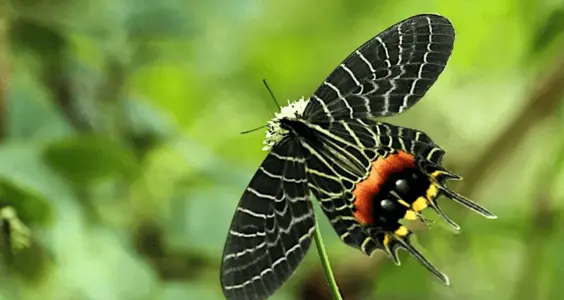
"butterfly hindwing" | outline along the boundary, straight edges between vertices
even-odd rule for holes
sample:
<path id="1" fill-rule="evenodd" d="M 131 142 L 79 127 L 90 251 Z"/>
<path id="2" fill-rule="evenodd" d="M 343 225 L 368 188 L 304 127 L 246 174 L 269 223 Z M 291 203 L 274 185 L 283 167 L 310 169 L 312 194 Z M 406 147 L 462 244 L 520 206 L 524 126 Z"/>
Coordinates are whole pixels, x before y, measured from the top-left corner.
<path id="1" fill-rule="evenodd" d="M 455 35 L 453 26 L 446 18 L 436 15 L 419 15 L 397 23 L 365 43 L 347 57 L 324 81 L 311 97 L 310 102 L 303 115 L 311 122 L 323 123 L 334 120 L 390 116 L 398 114 L 409 108 L 422 98 L 444 69 L 452 51 Z"/>
<path id="2" fill-rule="evenodd" d="M 227 299 L 265 299 L 281 286 L 295 270 L 304 257 L 310 245 L 315 223 L 305 171 L 304 157 L 299 145 L 290 138 L 277 145 L 266 158 L 252 179 L 241 200 L 234 215 L 224 250 L 221 271 L 221 283 Z"/>
<path id="3" fill-rule="evenodd" d="M 319 201 L 324 212 L 340 238 L 347 244 L 359 249 L 368 256 L 379 250 L 383 250 L 399 265 L 399 259 L 396 253 L 398 249 L 405 249 L 428 269 L 442 280 L 448 283 L 448 278 L 430 263 L 410 242 L 411 232 L 397 222 L 403 216 L 399 216 L 391 223 L 382 223 L 377 220 L 369 220 L 371 212 L 362 211 L 364 206 L 359 206 L 356 190 L 357 186 L 368 180 L 369 174 L 380 171 L 371 167 L 377 161 L 386 159 L 391 155 L 402 153 L 413 160 L 414 167 L 417 160 L 427 161 L 431 165 L 440 164 L 444 151 L 434 143 L 425 133 L 412 129 L 390 125 L 386 123 L 359 119 L 333 121 L 329 129 L 311 125 L 318 130 L 316 136 L 319 143 L 305 146 L 311 154 L 307 160 L 307 175 L 311 190 Z M 355 155 L 355 167 L 351 169 L 351 163 L 348 158 Z M 375 176 L 386 177 L 383 173 Z"/>
<path id="4" fill-rule="evenodd" d="M 448 284 L 448 277 L 431 264 L 418 249 L 411 244 L 412 232 L 398 221 L 402 219 L 415 220 L 426 220 L 420 213 L 426 208 L 431 208 L 455 228 L 460 228 L 442 212 L 435 199 L 441 194 L 489 218 L 495 218 L 495 216 L 477 204 L 448 189 L 445 185 L 446 179 L 461 179 L 440 165 L 445 152 L 424 133 L 417 130 L 368 119 L 346 119 L 329 122 L 326 126 L 310 125 L 316 132 L 317 144 L 309 145 L 306 140 L 304 144 L 311 154 L 307 160 L 307 174 L 312 192 L 320 202 L 324 212 L 329 219 L 339 237 L 347 244 L 359 249 L 368 256 L 379 250 L 385 251 L 396 264 L 400 263 L 396 250 L 404 249 L 442 281 Z M 407 179 L 412 188 L 401 195 L 394 186 L 397 182 Z M 386 202 L 388 207 L 396 207 L 387 211 L 381 202 Z"/>

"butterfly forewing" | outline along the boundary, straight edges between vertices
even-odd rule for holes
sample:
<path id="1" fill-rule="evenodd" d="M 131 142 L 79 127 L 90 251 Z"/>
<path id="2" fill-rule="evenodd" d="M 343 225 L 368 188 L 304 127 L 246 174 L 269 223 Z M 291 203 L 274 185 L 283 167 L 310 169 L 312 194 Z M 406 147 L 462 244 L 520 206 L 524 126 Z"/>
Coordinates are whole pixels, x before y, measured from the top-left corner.
<path id="1" fill-rule="evenodd" d="M 265 299 L 281 286 L 295 270 L 309 248 L 314 228 L 314 218 L 305 171 L 305 159 L 300 144 L 288 138 L 274 148 L 264 161 L 254 176 L 242 197 L 233 219 L 224 250 L 221 271 L 221 281 L 224 293 L 228 299 Z"/>
<path id="2" fill-rule="evenodd" d="M 396 115 L 409 108 L 422 98 L 444 69 L 452 51 L 455 34 L 451 23 L 446 18 L 436 15 L 419 15 L 403 21 L 392 26 L 370 40 L 353 52 L 331 73 L 314 93 L 303 115 L 312 122 L 321 123 L 334 120 L 386 116 Z"/>

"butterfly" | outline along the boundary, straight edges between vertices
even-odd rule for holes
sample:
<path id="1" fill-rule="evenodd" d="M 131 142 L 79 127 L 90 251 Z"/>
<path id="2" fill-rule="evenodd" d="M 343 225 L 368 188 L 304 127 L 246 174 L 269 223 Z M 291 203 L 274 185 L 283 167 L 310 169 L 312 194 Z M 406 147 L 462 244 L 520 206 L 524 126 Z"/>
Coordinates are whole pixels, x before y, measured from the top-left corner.
<path id="1" fill-rule="evenodd" d="M 490 219 L 497 218 L 491 212 L 446 187 L 446 180 L 458 180 L 462 178 L 441 165 L 445 152 L 423 132 L 379 121 L 375 118 L 398 115 L 416 104 L 426 93 L 444 69 L 452 52 L 455 35 L 454 28 L 449 20 L 439 15 L 421 14 L 404 20 L 390 27 L 368 41 L 353 52 L 324 80 L 311 97 L 293 102 L 282 108 L 268 124 L 264 149 L 269 152 L 247 187 L 236 209 L 225 244 L 221 265 L 220 278 L 223 291 L 227 299 L 266 299 L 282 286 L 304 258 L 310 246 L 315 228 L 315 217 L 311 198 L 313 194 L 339 237 L 347 244 L 370 256 L 377 251 L 384 251 L 399 266 L 398 249 L 404 249 L 444 283 L 448 284 L 450 280 L 420 253 L 409 241 L 413 234 L 400 220 L 425 220 L 421 212 L 429 207 L 456 229 L 461 228 L 440 209 L 436 199 L 442 195 Z"/>

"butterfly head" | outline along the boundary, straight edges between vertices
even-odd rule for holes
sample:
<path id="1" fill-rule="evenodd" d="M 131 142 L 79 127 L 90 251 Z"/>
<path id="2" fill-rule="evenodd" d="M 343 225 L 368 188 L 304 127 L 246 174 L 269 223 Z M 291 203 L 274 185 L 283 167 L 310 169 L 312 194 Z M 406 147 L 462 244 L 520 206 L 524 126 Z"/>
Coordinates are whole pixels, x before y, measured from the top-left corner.
<path id="1" fill-rule="evenodd" d="M 289 131 L 288 129 L 281 125 L 281 120 L 286 119 L 290 120 L 294 120 L 300 118 L 303 114 L 308 103 L 308 99 L 304 99 L 303 97 L 298 100 L 292 102 L 288 100 L 288 105 L 281 107 L 280 111 L 276 113 L 274 118 L 270 120 L 267 124 L 267 129 L 265 138 L 263 143 L 264 145 L 262 150 L 269 151 L 285 137 L 288 135 Z"/>

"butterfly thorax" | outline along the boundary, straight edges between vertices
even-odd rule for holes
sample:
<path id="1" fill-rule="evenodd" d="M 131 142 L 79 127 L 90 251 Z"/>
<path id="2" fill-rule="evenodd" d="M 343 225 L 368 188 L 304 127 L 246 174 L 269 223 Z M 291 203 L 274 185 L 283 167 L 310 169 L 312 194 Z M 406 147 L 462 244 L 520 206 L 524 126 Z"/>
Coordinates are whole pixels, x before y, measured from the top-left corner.
<path id="1" fill-rule="evenodd" d="M 301 119 L 309 100 L 302 97 L 298 100 L 293 102 L 288 101 L 288 105 L 281 108 L 279 112 L 275 113 L 275 117 L 267 123 L 267 129 L 265 139 L 263 143 L 264 145 L 263 150 L 270 151 L 275 145 L 279 143 L 292 132 L 300 135 L 301 131 L 300 124 L 306 125 Z M 296 130 L 292 130 L 295 126 Z"/>

